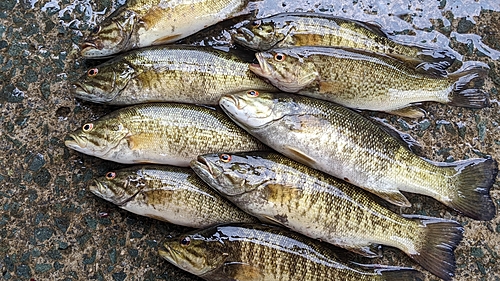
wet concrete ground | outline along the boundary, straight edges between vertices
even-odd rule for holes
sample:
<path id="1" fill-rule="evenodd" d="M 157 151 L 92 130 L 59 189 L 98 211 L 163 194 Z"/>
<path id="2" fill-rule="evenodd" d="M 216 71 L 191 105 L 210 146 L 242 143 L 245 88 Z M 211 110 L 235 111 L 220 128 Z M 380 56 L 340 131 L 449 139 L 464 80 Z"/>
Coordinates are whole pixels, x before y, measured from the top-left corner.
<path id="1" fill-rule="evenodd" d="M 0 279 L 10 280 L 197 280 L 158 257 L 156 252 L 158 244 L 164 237 L 181 233 L 187 229 L 127 213 L 90 194 L 87 189 L 93 177 L 121 166 L 69 150 L 63 144 L 64 134 L 114 109 L 75 100 L 69 92 L 69 82 L 83 73 L 89 63 L 80 58 L 78 44 L 82 42 L 82 35 L 96 22 L 100 21 L 125 1 L 53 0 L 2 0 L 0 6 Z M 429 115 L 415 121 L 383 114 L 372 114 L 387 120 L 397 128 L 410 134 L 422 144 L 426 158 L 437 161 L 449 161 L 488 155 L 500 161 L 500 120 L 498 96 L 500 64 L 498 60 L 500 47 L 500 6 L 494 1 L 399 1 L 334 1 L 292 3 L 285 1 L 264 1 L 259 17 L 286 10 L 319 11 L 352 18 L 376 21 L 399 39 L 439 46 L 450 46 L 464 60 L 479 60 L 490 64 L 491 70 L 485 88 L 491 93 L 492 107 L 481 110 L 472 110 L 428 103 L 423 106 Z M 422 196 L 408 195 L 414 207 L 397 212 L 435 216 L 458 220 L 465 228 L 465 238 L 456 250 L 458 268 L 455 280 L 500 280 L 500 215 L 487 222 L 478 222 L 463 217 L 431 199 Z M 373 262 L 420 267 L 396 249 L 384 248 L 384 257 Z M 187 42 L 226 43 L 227 34 L 216 29 L 213 34 L 223 34 L 215 39 L 209 34 L 199 35 Z M 496 203 L 500 206 L 500 189 L 496 183 L 491 193 Z M 428 280 L 439 280 L 424 271 Z"/>

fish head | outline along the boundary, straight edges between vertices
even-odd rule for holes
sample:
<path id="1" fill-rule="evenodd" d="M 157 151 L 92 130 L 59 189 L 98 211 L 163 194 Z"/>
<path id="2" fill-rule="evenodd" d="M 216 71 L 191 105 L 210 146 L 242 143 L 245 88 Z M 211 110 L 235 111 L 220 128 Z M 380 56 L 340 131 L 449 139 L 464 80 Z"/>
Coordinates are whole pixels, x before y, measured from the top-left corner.
<path id="1" fill-rule="evenodd" d="M 86 58 L 107 57 L 115 54 L 135 47 L 132 37 L 136 25 L 137 17 L 135 13 L 131 11 L 125 11 L 109 17 L 100 24 L 93 28 L 89 37 L 84 42 L 81 47 L 81 55 Z"/>
<path id="2" fill-rule="evenodd" d="M 70 148 L 85 154 L 105 159 L 110 153 L 122 150 L 122 147 L 129 147 L 127 136 L 130 136 L 128 129 L 116 117 L 111 114 L 98 120 L 84 124 L 81 128 L 67 135 L 65 141 L 65 145 Z"/>
<path id="3" fill-rule="evenodd" d="M 305 59 L 306 57 L 299 53 L 294 51 L 297 48 L 291 48 L 287 49 L 275 49 L 270 51 L 255 53 L 259 64 L 250 64 L 249 69 L 256 74 L 264 78 L 276 87 L 283 91 L 293 93 L 297 92 L 305 88 L 319 78 L 319 73 L 313 63 Z"/>
<path id="4" fill-rule="evenodd" d="M 274 178 L 274 173 L 263 163 L 261 155 L 230 154 L 228 153 L 218 153 L 214 154 L 209 154 L 201 155 L 191 162 L 191 167 L 202 179 L 219 192 L 225 196 L 230 197 L 241 197 L 244 195 L 248 195 L 262 187 L 269 181 Z"/>
<path id="5" fill-rule="evenodd" d="M 285 34 L 281 32 L 277 32 L 275 22 L 271 20 L 261 19 L 250 21 L 239 28 L 237 30 L 232 36 L 232 38 L 235 42 L 252 50 L 258 51 L 271 49 L 285 38 Z"/>
<path id="6" fill-rule="evenodd" d="M 213 228 L 195 231 L 166 241 L 160 246 L 159 255 L 176 266 L 182 269 L 198 276 L 202 276 L 215 270 L 223 266 L 227 259 L 230 253 L 226 250 L 226 246 L 219 234 Z"/>
<path id="7" fill-rule="evenodd" d="M 73 84 L 73 91 L 76 98 L 91 101 L 97 103 L 108 103 L 113 101 L 136 75 L 136 71 L 128 63 L 118 61 L 114 62 L 106 63 L 93 68 L 88 69 L 86 73 L 79 80 Z"/>
<path id="8" fill-rule="evenodd" d="M 122 169 L 124 170 L 112 171 L 108 171 L 105 175 L 94 179 L 94 185 L 91 185 L 89 189 L 93 194 L 116 205 L 120 206 L 126 203 L 135 197 L 147 185 L 147 181 L 140 171 L 134 171 L 134 169 Z"/>
<path id="9" fill-rule="evenodd" d="M 276 120 L 280 119 L 287 114 L 288 109 L 282 108 L 279 99 L 272 93 L 260 92 L 252 90 L 220 97 L 219 105 L 231 119 L 244 128 L 250 131 L 254 129 L 262 128 Z"/>

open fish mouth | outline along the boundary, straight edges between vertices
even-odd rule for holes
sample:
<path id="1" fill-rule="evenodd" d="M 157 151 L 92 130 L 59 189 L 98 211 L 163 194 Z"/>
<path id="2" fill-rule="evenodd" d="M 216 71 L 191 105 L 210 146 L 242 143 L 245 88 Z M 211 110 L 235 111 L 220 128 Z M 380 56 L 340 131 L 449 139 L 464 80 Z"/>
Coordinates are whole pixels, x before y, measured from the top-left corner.
<path id="1" fill-rule="evenodd" d="M 210 166 L 204 157 L 200 156 L 198 156 L 197 159 L 197 163 L 199 167 L 207 171 L 208 173 L 213 174 Z"/>
<path id="2" fill-rule="evenodd" d="M 159 255 L 171 263 L 177 265 L 178 263 L 176 258 L 178 253 L 170 247 L 165 243 L 161 245 L 158 251 Z"/>
<path id="3" fill-rule="evenodd" d="M 258 62 L 258 64 L 251 64 L 249 65 L 249 69 L 256 74 L 265 78 L 267 78 L 271 76 L 273 69 L 271 65 L 267 62 L 263 54 L 261 53 L 256 53 L 255 55 Z"/>
<path id="4" fill-rule="evenodd" d="M 65 137 L 64 144 L 68 147 L 75 150 L 79 150 L 87 147 L 87 142 L 82 138 L 72 133 L 70 133 Z"/>
<path id="5" fill-rule="evenodd" d="M 239 32 L 233 35 L 238 41 L 243 42 L 247 42 L 247 43 L 251 41 L 255 38 L 255 34 L 248 29 L 244 27 L 242 27 L 237 30 Z"/>

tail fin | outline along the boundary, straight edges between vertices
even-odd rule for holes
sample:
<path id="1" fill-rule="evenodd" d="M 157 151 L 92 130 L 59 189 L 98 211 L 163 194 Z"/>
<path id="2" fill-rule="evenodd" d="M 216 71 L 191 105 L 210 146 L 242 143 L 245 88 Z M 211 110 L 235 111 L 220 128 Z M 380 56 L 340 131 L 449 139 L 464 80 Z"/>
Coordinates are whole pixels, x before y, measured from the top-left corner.
<path id="1" fill-rule="evenodd" d="M 420 281 L 424 280 L 424 277 L 422 273 L 413 269 L 404 268 L 396 270 L 380 271 L 381 276 L 380 280 L 385 281 Z"/>
<path id="2" fill-rule="evenodd" d="M 496 214 L 496 208 L 490 196 L 490 189 L 495 182 L 498 172 L 498 166 L 496 161 L 492 159 L 477 158 L 463 161 L 460 161 L 450 168 L 456 170 L 456 182 L 454 188 L 454 196 L 450 196 L 450 201 L 440 201 L 448 206 L 458 211 L 471 218 L 484 221 L 491 220 Z"/>
<path id="3" fill-rule="evenodd" d="M 448 75 L 446 69 L 448 68 L 455 62 L 456 58 L 450 51 L 444 50 L 440 50 L 430 49 L 423 47 L 415 46 L 421 49 L 416 57 L 410 57 L 405 55 L 397 54 L 393 53 L 388 55 L 399 60 L 403 62 L 409 66 L 414 68 L 420 74 L 429 76 L 433 78 L 440 77 L 447 77 Z"/>
<path id="4" fill-rule="evenodd" d="M 458 222 L 435 218 L 429 218 L 423 219 L 420 217 L 419 219 L 422 225 L 420 235 L 416 238 L 418 239 L 415 243 L 415 249 L 417 253 L 407 253 L 412 258 L 424 268 L 440 278 L 444 280 L 451 280 L 454 275 L 456 265 L 454 251 L 457 246 L 463 237 L 463 228 Z M 404 216 L 406 217 L 415 219 L 415 216 Z"/>
<path id="5" fill-rule="evenodd" d="M 457 71 L 448 75 L 454 82 L 452 91 L 449 96 L 450 105 L 473 108 L 483 108 L 490 105 L 489 96 L 487 92 L 480 88 L 484 82 L 484 78 L 488 75 L 489 68 L 487 65 L 479 62 L 468 62 L 464 63 L 463 67 Z"/>

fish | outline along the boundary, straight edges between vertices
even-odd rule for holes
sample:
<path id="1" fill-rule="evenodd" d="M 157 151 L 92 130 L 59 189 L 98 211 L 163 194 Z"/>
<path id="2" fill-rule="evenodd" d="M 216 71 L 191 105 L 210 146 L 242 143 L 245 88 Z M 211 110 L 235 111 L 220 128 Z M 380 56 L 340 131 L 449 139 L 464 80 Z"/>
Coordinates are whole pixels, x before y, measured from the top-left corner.
<path id="1" fill-rule="evenodd" d="M 273 15 L 262 19 L 248 20 L 241 22 L 238 28 L 233 31 L 232 38 L 235 43 L 255 51 L 265 51 L 275 48 L 282 48 L 298 46 L 323 46 L 344 47 L 386 54 L 387 55 L 403 61 L 412 66 L 418 71 L 424 73 L 432 73 L 436 75 L 447 76 L 446 69 L 456 61 L 456 57 L 449 50 L 416 45 L 411 45 L 400 43 L 389 38 L 379 25 L 320 13 L 289 12 Z"/>
<path id="2" fill-rule="evenodd" d="M 237 222 L 242 223 L 253 223 L 257 220 L 236 207 L 213 190 L 196 175 L 192 169 L 171 166 L 155 165 L 140 165 L 107 172 L 105 175 L 94 179 L 94 185 L 90 186 L 89 191 L 95 195 L 114 204 L 127 211 L 140 215 L 179 225 L 196 228 L 202 228 L 217 224 Z"/>
<path id="3" fill-rule="evenodd" d="M 249 0 L 136 0 L 130 0 L 110 15 L 101 23 L 93 28 L 90 34 L 81 47 L 81 55 L 86 58 L 108 57 L 118 53 L 137 48 L 170 43 L 177 41 L 224 20 L 241 15 L 249 14 L 255 7 Z"/>
<path id="4" fill-rule="evenodd" d="M 213 108 L 197 105 L 174 103 L 151 103 L 131 106 L 119 109 L 94 121 L 86 123 L 79 129 L 67 135 L 65 139 L 65 146 L 85 154 L 120 163 L 129 164 L 163 164 L 184 167 L 188 167 L 191 160 L 196 158 L 200 154 L 222 151 L 240 152 L 266 149 L 265 145 L 236 125 L 222 112 Z"/>
<path id="5" fill-rule="evenodd" d="M 209 47 L 170 46 L 158 46 L 130 51 L 120 55 L 109 61 L 95 67 L 89 68 L 86 73 L 75 82 L 72 89 L 76 98 L 93 102 L 121 106 L 152 102 L 172 102 L 217 105 L 221 94 L 253 89 L 269 91 L 278 91 L 275 87 L 264 81 L 258 76 L 249 70 L 247 63 L 235 54 L 226 52 Z"/>
<path id="6" fill-rule="evenodd" d="M 488 93 L 481 88 L 489 69 L 486 64 L 479 62 L 470 62 L 464 63 L 461 69 L 444 77 L 419 73 L 402 62 L 386 55 L 346 48 L 326 47 L 295 47 L 278 49 L 257 53 L 256 57 L 259 63 L 250 65 L 250 69 L 267 80 L 282 91 L 300 94 L 337 103 L 350 108 L 363 110 L 382 111 L 407 117 L 418 118 L 424 115 L 421 110 L 415 108 L 415 104 L 426 101 L 432 101 L 457 106 L 472 108 L 483 108 L 490 105 Z"/>
<path id="7" fill-rule="evenodd" d="M 447 163 L 431 161 L 418 156 L 392 134 L 388 133 L 388 128 L 382 128 L 360 114 L 340 105 L 309 97 L 285 93 L 268 93 L 253 91 L 223 96 L 220 101 L 220 106 L 233 121 L 271 148 L 294 160 L 360 187 L 398 206 L 407 207 L 412 206 L 401 191 L 425 195 L 433 198 L 464 215 L 476 220 L 491 220 L 496 214 L 496 209 L 489 192 L 498 174 L 498 163 L 490 157 L 482 158 L 474 158 Z"/>
<path id="8" fill-rule="evenodd" d="M 186 233 L 172 239 L 168 239 L 161 244 L 158 251 L 159 255 L 174 265 L 206 280 L 273 281 L 297 280 L 310 281 L 344 280 L 349 281 L 360 280 L 411 281 L 422 280 L 422 274 L 415 269 L 377 265 L 375 270 L 371 271 L 360 269 L 354 265 L 343 261 L 339 256 L 337 249 L 290 231 L 269 225 L 253 224 L 225 224 Z"/>
<path id="9" fill-rule="evenodd" d="M 306 166 L 274 152 L 250 152 L 241 154 L 219 153 L 202 155 L 191 162 L 191 166 L 198 176 L 241 209 L 264 222 L 276 224 L 310 237 L 342 247 L 368 257 L 377 257 L 376 248 L 380 245 L 392 246 L 401 250 L 431 272 L 444 280 L 449 280 L 453 277 L 456 266 L 454 251 L 463 237 L 463 227 L 455 221 L 426 217 L 403 217 L 382 206 L 368 193 L 353 185 Z"/>

